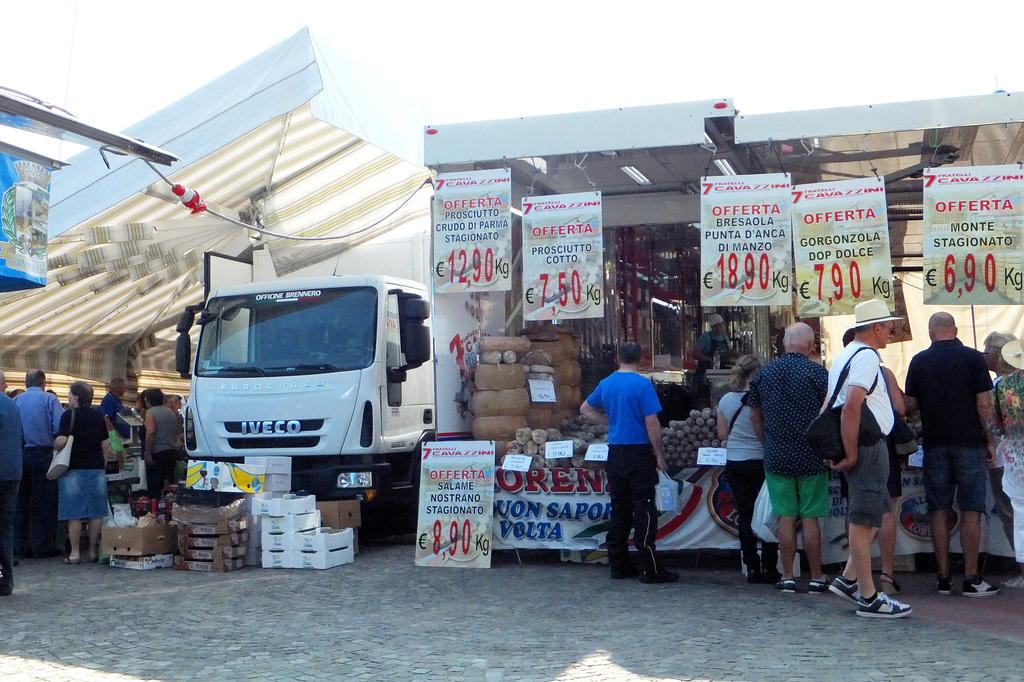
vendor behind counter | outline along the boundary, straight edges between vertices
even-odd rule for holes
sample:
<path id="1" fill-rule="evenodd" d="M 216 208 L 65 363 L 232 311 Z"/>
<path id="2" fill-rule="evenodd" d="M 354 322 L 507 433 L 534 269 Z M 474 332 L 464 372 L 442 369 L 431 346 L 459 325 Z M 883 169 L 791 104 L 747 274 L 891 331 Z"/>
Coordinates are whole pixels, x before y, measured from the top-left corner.
<path id="1" fill-rule="evenodd" d="M 707 318 L 711 329 L 702 334 L 697 340 L 694 350 L 693 356 L 697 363 L 696 380 L 698 387 L 706 387 L 706 371 L 713 369 L 726 369 L 730 368 L 735 358 L 739 358 L 739 352 L 734 348 L 731 340 L 725 332 L 725 320 L 720 314 L 714 313 Z M 715 367 L 715 359 L 717 353 L 719 367 Z"/>

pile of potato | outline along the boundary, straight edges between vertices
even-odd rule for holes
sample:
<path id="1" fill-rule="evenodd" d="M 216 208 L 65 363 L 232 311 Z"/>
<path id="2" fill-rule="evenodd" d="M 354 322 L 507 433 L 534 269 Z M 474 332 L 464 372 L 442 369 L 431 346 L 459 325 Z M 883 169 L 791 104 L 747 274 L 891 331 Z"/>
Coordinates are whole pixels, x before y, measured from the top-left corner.
<path id="1" fill-rule="evenodd" d="M 697 452 L 699 447 L 724 447 L 727 441 L 720 441 L 717 436 L 717 411 L 706 407 L 703 411 L 692 410 L 687 420 L 674 420 L 669 422 L 669 426 L 662 431 L 663 444 L 666 461 L 670 467 L 688 468 L 697 466 Z"/>

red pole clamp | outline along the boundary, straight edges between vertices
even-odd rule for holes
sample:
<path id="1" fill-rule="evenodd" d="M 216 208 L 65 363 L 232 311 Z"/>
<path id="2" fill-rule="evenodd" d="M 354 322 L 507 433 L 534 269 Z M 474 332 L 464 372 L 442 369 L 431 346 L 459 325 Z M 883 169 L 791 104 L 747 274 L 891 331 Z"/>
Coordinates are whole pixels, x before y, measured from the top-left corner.
<path id="1" fill-rule="evenodd" d="M 198 192 L 180 184 L 175 184 L 172 189 L 173 193 L 181 198 L 184 206 L 190 209 L 192 214 L 207 210 L 207 206 L 200 196 Z"/>

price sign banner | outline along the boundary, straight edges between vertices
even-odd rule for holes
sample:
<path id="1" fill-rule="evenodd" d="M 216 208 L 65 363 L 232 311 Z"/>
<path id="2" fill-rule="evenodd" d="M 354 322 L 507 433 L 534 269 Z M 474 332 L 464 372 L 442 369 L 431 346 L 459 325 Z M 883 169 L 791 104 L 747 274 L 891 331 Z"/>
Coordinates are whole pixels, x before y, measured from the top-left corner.
<path id="1" fill-rule="evenodd" d="M 525 320 L 543 320 L 597 318 L 603 317 L 604 294 L 603 217 L 601 193 L 596 192 L 523 198 L 523 312 Z"/>
<path id="2" fill-rule="evenodd" d="M 884 299 L 893 310 L 892 272 L 886 199 L 884 185 L 880 177 L 795 186 L 793 193 L 793 238 L 796 272 L 796 290 L 799 316 L 811 317 L 852 314 L 857 303 L 872 299 Z"/>
<path id="3" fill-rule="evenodd" d="M 415 562 L 420 566 L 449 566 L 471 568 L 486 568 L 490 567 L 495 463 L 495 449 L 493 441 L 427 442 L 422 447 L 420 493 Z"/>
<path id="4" fill-rule="evenodd" d="M 502 469 L 509 471 L 515 471 L 526 472 L 530 470 L 533 459 L 530 455 L 514 454 L 516 455 L 506 455 L 503 460 L 502 465 Z"/>
<path id="5" fill-rule="evenodd" d="M 557 402 L 557 398 L 553 379 L 532 379 L 528 379 L 531 401 L 535 403 L 553 403 Z"/>
<path id="6" fill-rule="evenodd" d="M 433 211 L 433 283 L 435 293 L 506 291 L 511 289 L 510 265 L 511 243 L 511 174 L 509 169 L 439 174 L 435 179 Z"/>
<path id="7" fill-rule="evenodd" d="M 791 285 L 792 257 L 790 208 L 792 199 L 790 175 L 785 174 L 705 178 L 702 182 L 701 205 L 701 305 L 706 306 L 749 306 L 792 305 Z"/>
<path id="8" fill-rule="evenodd" d="M 1024 255 L 1021 248 L 1024 228 L 1024 172 L 1016 165 L 976 167 L 934 168 L 924 170 L 923 254 L 924 258 L 924 303 L 928 305 L 958 304 L 963 305 L 1017 305 L 1024 302 Z"/>
<path id="9" fill-rule="evenodd" d="M 573 441 L 547 441 L 545 449 L 545 455 L 546 459 L 563 459 L 573 457 Z"/>
<path id="10" fill-rule="evenodd" d="M 714 466 L 725 466 L 727 459 L 727 449 L 719 447 L 700 447 L 698 450 L 697 464 L 701 466 L 707 465 Z"/>

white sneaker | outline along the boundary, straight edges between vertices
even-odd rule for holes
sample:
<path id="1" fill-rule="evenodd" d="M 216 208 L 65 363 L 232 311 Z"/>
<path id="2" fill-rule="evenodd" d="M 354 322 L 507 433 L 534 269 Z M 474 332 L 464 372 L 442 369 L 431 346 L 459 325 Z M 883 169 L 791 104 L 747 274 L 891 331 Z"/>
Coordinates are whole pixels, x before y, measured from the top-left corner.
<path id="1" fill-rule="evenodd" d="M 1002 587 L 1010 588 L 1015 589 L 1024 589 L 1024 577 L 1017 576 L 1019 577 L 1014 578 L 1002 583 Z"/>
<path id="2" fill-rule="evenodd" d="M 905 617 L 910 615 L 912 611 L 911 606 L 890 597 L 883 592 L 879 592 L 877 596 L 872 602 L 868 603 L 862 596 L 858 597 L 858 608 L 857 615 L 862 617 L 877 618 L 885 618 L 892 619 Z"/>
<path id="3" fill-rule="evenodd" d="M 979 575 L 972 578 L 964 578 L 962 593 L 964 597 L 987 597 L 996 595 L 1001 589 L 988 583 Z"/>

